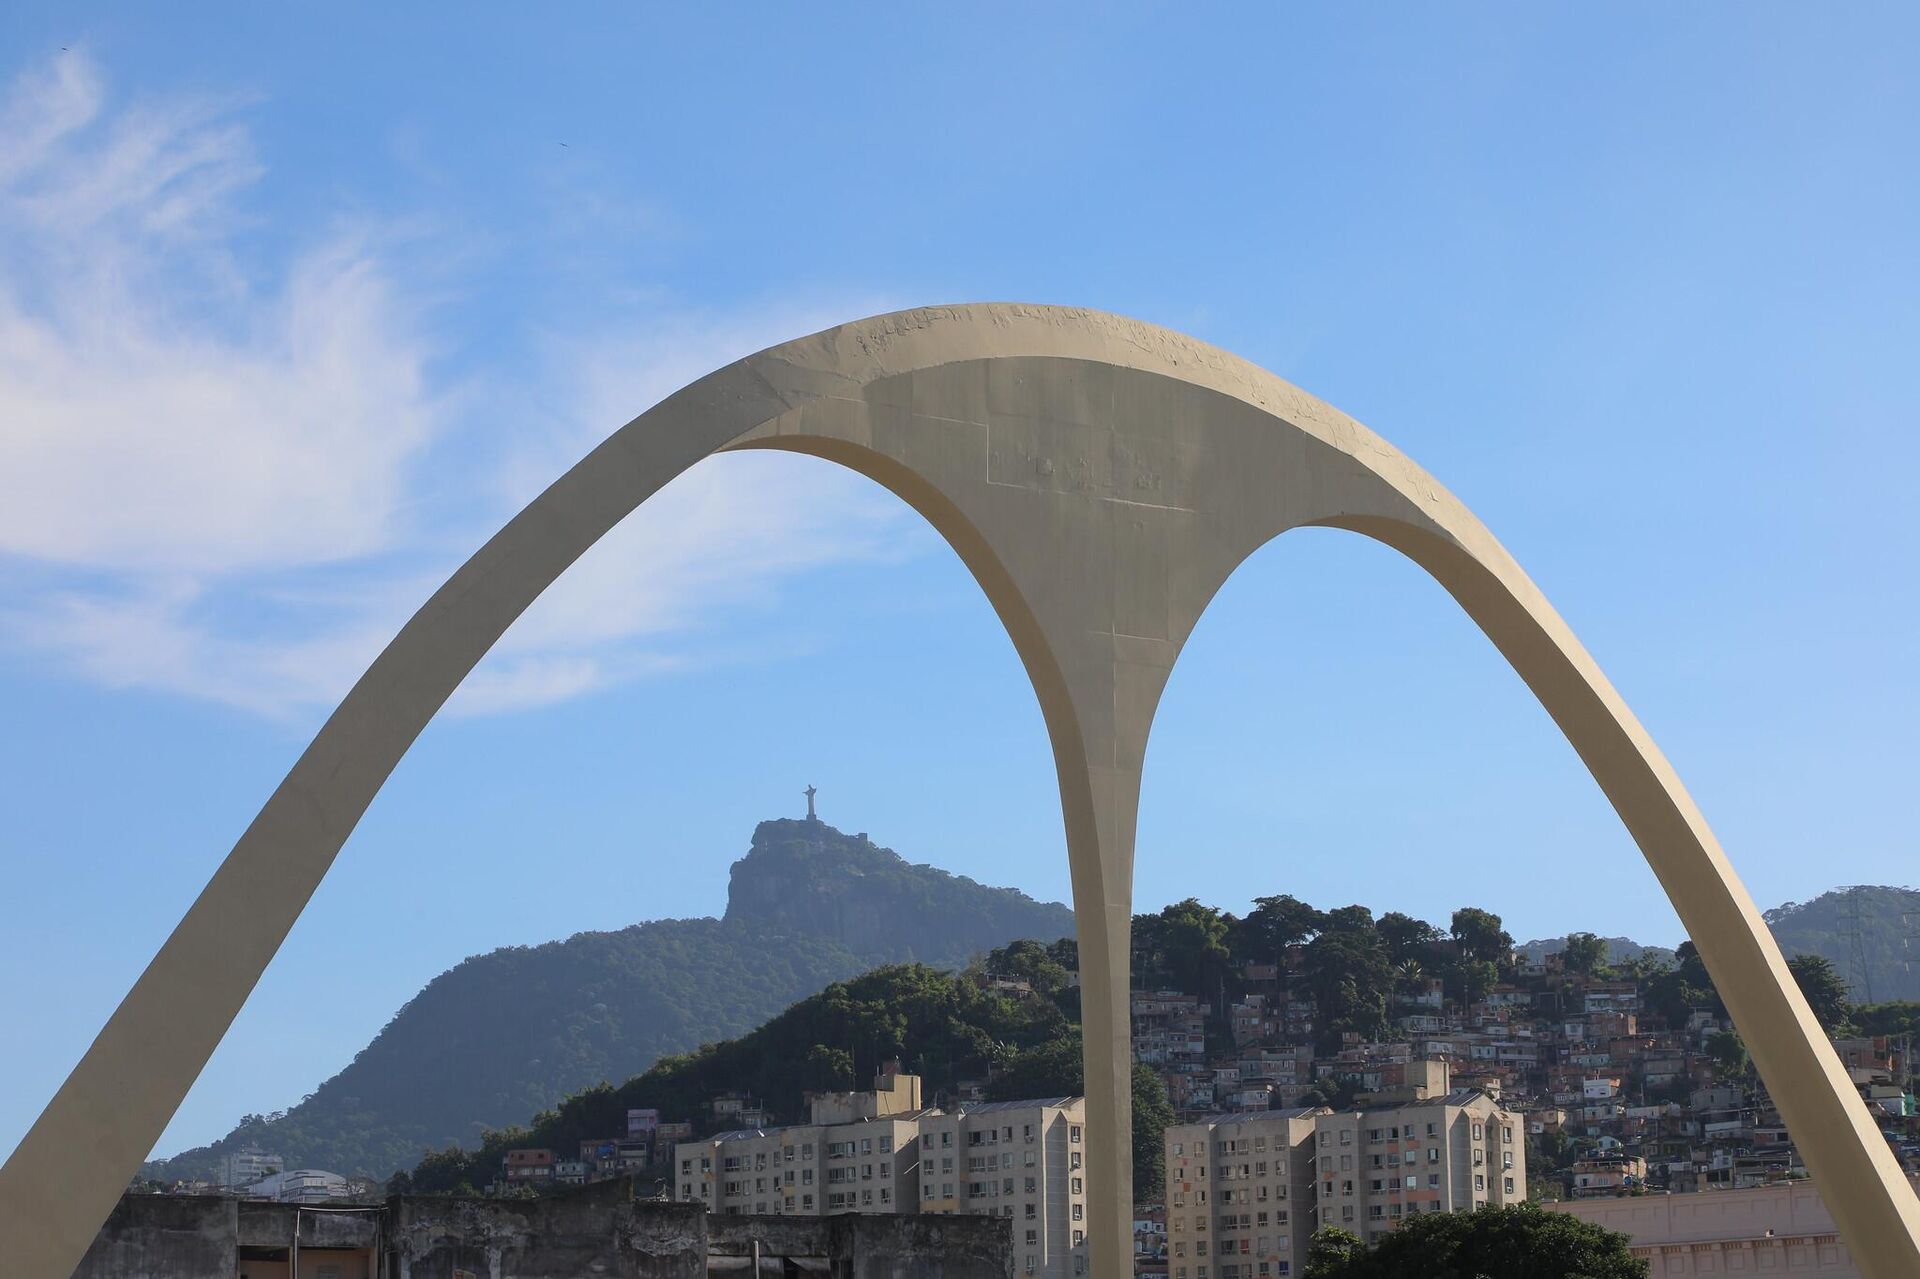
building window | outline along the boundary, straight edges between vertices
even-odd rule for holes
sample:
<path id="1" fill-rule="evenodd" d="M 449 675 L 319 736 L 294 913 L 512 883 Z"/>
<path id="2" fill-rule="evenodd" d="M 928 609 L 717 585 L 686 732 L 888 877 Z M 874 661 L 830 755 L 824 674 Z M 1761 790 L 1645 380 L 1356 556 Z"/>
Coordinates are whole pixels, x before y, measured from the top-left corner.
<path id="1" fill-rule="evenodd" d="M 1069 1130 L 1071 1143 L 1078 1144 L 1082 1142 L 1082 1129 L 1080 1125 L 1070 1125 Z"/>

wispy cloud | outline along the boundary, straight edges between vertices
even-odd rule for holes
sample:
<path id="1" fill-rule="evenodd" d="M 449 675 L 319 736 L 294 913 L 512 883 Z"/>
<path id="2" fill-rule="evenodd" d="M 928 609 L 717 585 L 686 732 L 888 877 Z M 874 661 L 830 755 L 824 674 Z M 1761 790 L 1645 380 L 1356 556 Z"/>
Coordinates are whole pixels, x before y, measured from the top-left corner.
<path id="1" fill-rule="evenodd" d="M 409 279 L 375 225 L 349 229 L 264 264 L 241 253 L 245 194 L 267 171 L 233 105 L 204 99 L 114 105 L 98 68 L 70 54 L 11 85 L 0 122 L 0 551 L 9 597 L 0 606 L 0 637 L 90 681 L 205 698 L 276 717 L 308 718 L 334 702 L 461 554 L 607 432 L 687 381 L 742 354 L 868 308 L 766 308 L 754 318 L 659 312 L 614 334 L 545 336 L 537 385 L 504 397 L 477 394 L 438 358 L 459 337 L 435 328 L 426 282 Z M 701 660 L 690 638 L 719 612 L 752 603 L 783 576 L 843 560 L 894 556 L 917 541 L 896 504 L 849 475 L 792 483 L 796 459 L 740 455 L 702 464 L 647 504 L 544 596 L 462 688 L 457 709 L 478 714 L 537 706 Z M 449 440 L 502 459 L 491 474 L 461 474 L 472 491 L 449 494 L 431 462 Z"/>

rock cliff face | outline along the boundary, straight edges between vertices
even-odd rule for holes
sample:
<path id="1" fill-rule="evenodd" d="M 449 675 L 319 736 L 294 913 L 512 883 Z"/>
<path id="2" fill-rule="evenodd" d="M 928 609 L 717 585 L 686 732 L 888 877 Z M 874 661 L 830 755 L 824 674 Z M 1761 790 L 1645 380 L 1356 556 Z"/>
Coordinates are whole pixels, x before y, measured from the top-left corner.
<path id="1" fill-rule="evenodd" d="M 726 922 L 748 922 L 776 932 L 824 938 L 880 960 L 915 959 L 935 965 L 956 966 L 982 949 L 982 938 L 1049 940 L 1074 933 L 1071 912 L 1059 904 L 1037 902 L 1016 890 L 990 887 L 930 866 L 912 864 L 861 834 L 851 837 L 822 822 L 807 819 L 764 821 L 755 831 L 751 852 L 732 867 Z"/>
<path id="2" fill-rule="evenodd" d="M 588 932 L 539 946 L 504 948 L 468 959 L 427 984 L 343 1070 L 285 1113 L 247 1117 L 226 1139 L 148 1167 L 148 1174 L 168 1179 L 213 1175 L 228 1152 L 253 1147 L 284 1156 L 289 1165 L 380 1177 L 415 1164 L 428 1148 L 477 1143 L 483 1130 L 525 1122 L 569 1093 L 642 1073 L 659 1057 L 742 1035 L 796 1001 L 879 964 L 911 960 L 950 968 L 1009 940 L 1072 935 L 1069 909 L 909 862 L 889 850 L 815 820 L 761 822 L 747 856 L 734 863 L 725 917 L 654 921 L 611 932 Z"/>

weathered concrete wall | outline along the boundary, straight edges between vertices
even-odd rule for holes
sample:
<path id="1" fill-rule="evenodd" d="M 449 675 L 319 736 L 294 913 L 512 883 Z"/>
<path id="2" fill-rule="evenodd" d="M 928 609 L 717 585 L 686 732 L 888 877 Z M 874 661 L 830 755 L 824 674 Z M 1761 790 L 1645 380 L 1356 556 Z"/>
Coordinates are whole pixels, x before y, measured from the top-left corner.
<path id="1" fill-rule="evenodd" d="M 124 1195 L 100 1231 L 73 1276 L 77 1279 L 225 1279 L 237 1274 L 238 1202 L 228 1198 L 143 1195 Z M 11 1270 L 7 1258 L 0 1256 L 0 1274 Z"/>
<path id="2" fill-rule="evenodd" d="M 853 1216 L 835 1219 L 836 1227 L 851 1228 L 852 1279 L 1010 1279 L 1014 1272 L 1013 1224 L 1010 1218 L 947 1216 Z"/>
<path id="3" fill-rule="evenodd" d="M 762 1275 L 786 1274 L 786 1258 L 833 1279 L 1009 1279 L 1013 1272 L 1012 1224 L 1007 1218 L 848 1215 L 826 1218 L 711 1216 L 699 1205 L 632 1200 L 627 1182 L 612 1182 L 539 1199 L 509 1200 L 395 1197 L 381 1210 L 346 1213 L 212 1197 L 126 1195 L 99 1235 L 73 1279 L 284 1279 L 297 1223 L 303 1277 L 328 1269 L 343 1279 L 365 1279 L 377 1249 L 391 1279 L 455 1279 L 456 1271 L 490 1279 L 706 1279 L 713 1272 L 746 1275 L 756 1243 L 763 1259 Z M 0 1278 L 10 1274 L 5 1255 L 0 1255 Z"/>
<path id="4" fill-rule="evenodd" d="M 559 1279 L 579 1275 L 604 1276 L 608 1279 L 704 1279 L 706 1251 L 705 1213 L 698 1205 L 634 1204 L 626 1183 L 614 1182 L 564 1195 L 525 1200 L 498 1200 L 403 1197 L 390 1200 L 389 1248 L 392 1273 L 400 1279 L 453 1279 L 457 1269 L 490 1279 Z"/>
<path id="5" fill-rule="evenodd" d="M 276 1203 L 241 1202 L 238 1217 L 238 1242 L 241 1247 L 287 1248 L 291 1244 L 297 1214 L 300 1248 L 304 1249 L 370 1249 L 378 1243 L 381 1209 L 374 1208 L 364 1211 L 321 1210 Z"/>
<path id="6" fill-rule="evenodd" d="M 1013 1273 L 1012 1223 L 1009 1219 L 965 1216 L 882 1216 L 850 1214 L 821 1219 L 768 1216 L 710 1216 L 707 1221 L 709 1255 L 716 1258 L 750 1258 L 754 1243 L 760 1244 L 764 1274 L 778 1274 L 771 1261 L 781 1258 L 811 1258 L 828 1263 L 835 1279 L 1008 1279 Z"/>

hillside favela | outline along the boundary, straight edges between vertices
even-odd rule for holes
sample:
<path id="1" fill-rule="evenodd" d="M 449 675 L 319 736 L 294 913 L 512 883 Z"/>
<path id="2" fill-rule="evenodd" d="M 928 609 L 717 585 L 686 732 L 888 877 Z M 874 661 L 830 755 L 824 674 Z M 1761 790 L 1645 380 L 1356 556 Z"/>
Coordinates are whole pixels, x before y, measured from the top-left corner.
<path id="1" fill-rule="evenodd" d="M 518 1248 L 518 1273 L 574 1274 L 580 1257 L 616 1256 L 626 1239 L 703 1232 L 708 1265 L 811 1266 L 811 1258 L 977 1252 L 989 1268 L 1004 1245 L 1018 1275 L 1086 1275 L 1086 1117 L 1076 948 L 1069 910 L 915 863 L 810 816 L 762 822 L 732 872 L 724 917 L 659 921 L 476 956 L 428 984 L 346 1068 L 288 1111 L 246 1116 L 225 1139 L 145 1166 L 101 1240 L 183 1231 L 224 1214 L 261 1274 L 273 1274 L 270 1239 L 301 1206 L 332 1214 L 302 1252 L 340 1276 L 373 1274 L 378 1250 L 406 1238 L 414 1266 L 437 1258 L 460 1270 Z M 1439 922 L 1271 894 L 1240 916 L 1189 898 L 1133 920 L 1132 1272 L 1141 1279 L 1238 1279 L 1325 1274 L 1343 1249 L 1366 1250 L 1419 1216 L 1522 1207 L 1624 1234 L 1632 1259 L 1686 1258 L 1692 1273 L 1841 1273 L 1842 1243 L 1697 954 L 1582 933 L 1517 943 L 1494 913 L 1468 902 Z M 1768 913 L 1791 968 L 1901 1168 L 1920 1176 L 1920 1122 L 1910 1050 L 1920 1023 L 1920 891 L 1852 886 Z M 998 1235 L 953 1218 L 1007 1222 Z"/>

